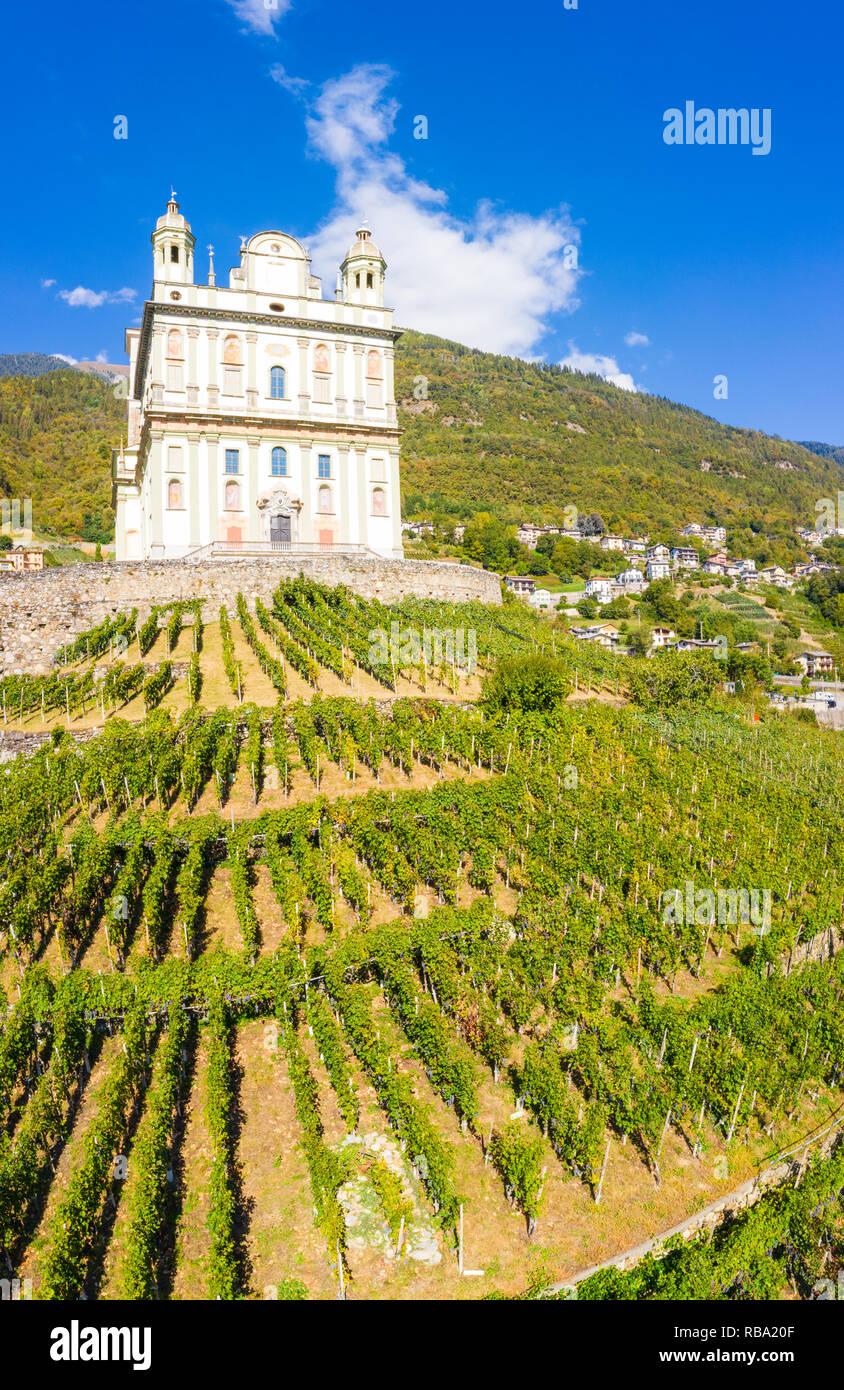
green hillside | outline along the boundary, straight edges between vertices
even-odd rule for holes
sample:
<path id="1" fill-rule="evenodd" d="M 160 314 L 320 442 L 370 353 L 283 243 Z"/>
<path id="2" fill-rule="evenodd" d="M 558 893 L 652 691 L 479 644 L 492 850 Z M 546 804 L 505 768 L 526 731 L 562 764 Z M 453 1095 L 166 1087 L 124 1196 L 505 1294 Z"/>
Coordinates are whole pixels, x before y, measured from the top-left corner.
<path id="1" fill-rule="evenodd" d="M 844 447 L 835 446 L 816 441 L 801 441 L 803 447 L 818 456 L 831 459 L 844 466 Z"/>
<path id="2" fill-rule="evenodd" d="M 814 521 L 816 499 L 835 495 L 842 478 L 839 461 L 758 432 L 724 426 L 702 414 L 659 397 L 621 391 L 601 378 L 468 349 L 439 338 L 407 332 L 397 346 L 397 391 L 402 438 L 404 511 L 411 516 L 443 511 L 460 517 L 491 510 L 503 520 L 563 520 L 563 508 L 575 505 L 582 513 L 599 512 L 610 529 L 655 531 L 698 519 L 782 536 Z M 35 531 L 93 541 L 110 539 L 114 529 L 110 503 L 109 456 L 125 418 L 125 404 L 96 376 L 67 368 L 42 375 L 0 375 L 0 485 L 4 496 L 33 498 Z M 18 353 L 0 361 L 20 363 L 35 355 Z"/>
<path id="3" fill-rule="evenodd" d="M 34 352 L 8 353 L 0 354 L 0 377 L 23 375 L 30 376 L 39 376 L 53 371 L 66 369 L 67 365 L 63 358 L 52 355 Z"/>
<path id="4" fill-rule="evenodd" d="M 110 449 L 119 441 L 121 428 L 125 428 L 125 401 L 116 398 L 110 385 L 99 378 L 68 368 L 38 376 L 13 375 L 0 378 L 0 496 L 32 500 L 34 533 L 105 542 L 113 536 L 114 522 L 111 506 Z"/>
<path id="5" fill-rule="evenodd" d="M 502 520 L 559 520 L 564 507 L 575 504 L 582 513 L 599 512 L 610 528 L 654 530 L 690 520 L 775 532 L 813 523 L 816 500 L 841 485 L 841 466 L 796 444 L 753 431 L 723 425 L 701 413 L 657 396 L 625 392 L 596 376 L 472 350 L 436 337 L 407 332 L 397 346 L 397 392 L 403 436 L 403 481 L 407 513 L 494 511 Z"/>

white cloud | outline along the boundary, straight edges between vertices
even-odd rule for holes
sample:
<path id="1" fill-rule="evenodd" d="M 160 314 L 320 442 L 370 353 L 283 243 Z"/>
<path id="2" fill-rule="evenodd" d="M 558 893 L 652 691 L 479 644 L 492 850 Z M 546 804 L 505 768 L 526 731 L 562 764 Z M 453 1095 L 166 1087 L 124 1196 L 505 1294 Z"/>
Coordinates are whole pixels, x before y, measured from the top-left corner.
<path id="1" fill-rule="evenodd" d="M 298 78 L 289 74 L 281 64 L 276 64 L 270 69 L 270 77 L 283 88 L 295 96 L 300 95 L 310 84 L 306 79 Z"/>
<path id="2" fill-rule="evenodd" d="M 41 279 L 41 287 L 44 289 L 50 288 L 58 282 L 54 279 Z"/>
<path id="3" fill-rule="evenodd" d="M 124 287 L 116 291 L 105 291 L 97 292 L 78 285 L 72 290 L 59 290 L 57 297 L 63 300 L 71 307 L 82 307 L 95 308 L 107 303 L 112 304 L 131 302 L 137 297 L 137 292 L 132 288 Z"/>
<path id="4" fill-rule="evenodd" d="M 290 9 L 291 0 L 226 0 L 237 16 L 249 29 L 256 33 L 273 36 L 275 23 Z"/>
<path id="5" fill-rule="evenodd" d="M 641 333 L 634 330 L 627 333 L 624 339 L 625 344 L 629 346 L 650 346 L 650 341 L 647 335 Z"/>
<path id="6" fill-rule="evenodd" d="M 394 129 L 399 104 L 384 93 L 393 75 L 386 65 L 361 65 L 324 85 L 308 114 L 307 127 L 311 148 L 336 169 L 337 205 L 330 218 L 308 239 L 316 270 L 331 282 L 363 217 L 367 218 L 388 263 L 387 302 L 396 308 L 398 323 L 495 352 L 529 356 L 546 332 L 548 315 L 577 307 L 577 252 L 581 236 L 564 207 L 533 216 L 481 202 L 472 217 L 462 219 L 448 212 L 446 192 L 412 178 L 402 158 L 384 148 Z"/>
<path id="7" fill-rule="evenodd" d="M 572 341 L 569 341 L 569 354 L 558 364 L 584 374 L 592 373 L 600 376 L 623 390 L 631 392 L 639 390 L 630 374 L 622 372 L 615 358 L 607 355 L 584 353 L 579 350 Z"/>
<path id="8" fill-rule="evenodd" d="M 95 360 L 100 363 L 104 364 L 108 362 L 108 355 L 106 350 L 102 350 L 96 354 Z"/>
<path id="9" fill-rule="evenodd" d="M 77 363 L 78 359 L 63 353 L 57 352 L 49 354 L 74 366 Z"/>

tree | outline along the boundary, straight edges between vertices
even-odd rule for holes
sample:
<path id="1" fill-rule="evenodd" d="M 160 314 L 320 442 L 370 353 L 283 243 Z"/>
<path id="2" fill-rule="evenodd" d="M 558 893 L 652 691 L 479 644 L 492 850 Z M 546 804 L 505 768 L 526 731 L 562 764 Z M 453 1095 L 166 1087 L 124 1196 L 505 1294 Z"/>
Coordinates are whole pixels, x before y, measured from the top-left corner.
<path id="1" fill-rule="evenodd" d="M 637 656 L 646 657 L 650 649 L 651 643 L 650 629 L 644 629 L 638 628 L 632 631 L 629 640 L 629 649 L 630 653 Z"/>

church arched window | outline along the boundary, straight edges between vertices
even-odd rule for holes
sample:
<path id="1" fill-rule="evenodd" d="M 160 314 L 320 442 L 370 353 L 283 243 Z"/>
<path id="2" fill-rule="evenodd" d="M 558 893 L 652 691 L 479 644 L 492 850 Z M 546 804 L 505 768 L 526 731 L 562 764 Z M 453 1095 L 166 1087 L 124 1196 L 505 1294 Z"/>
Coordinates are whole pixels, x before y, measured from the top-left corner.
<path id="1" fill-rule="evenodd" d="M 277 477 L 283 477 L 287 476 L 287 459 L 286 450 L 281 446 L 274 446 L 271 452 L 271 475 Z"/>
<path id="2" fill-rule="evenodd" d="M 286 392 L 286 377 L 285 368 L 275 365 L 270 368 L 270 399 L 284 399 Z"/>
<path id="3" fill-rule="evenodd" d="M 169 359 L 174 359 L 181 360 L 184 356 L 182 332 L 176 328 L 169 330 L 167 340 L 167 355 Z"/>
<path id="4" fill-rule="evenodd" d="M 181 480 L 171 479 L 168 484 L 168 509 L 182 509 L 184 505 L 183 494 L 183 486 Z"/>
<path id="5" fill-rule="evenodd" d="M 318 489 L 318 512 L 322 514 L 329 514 L 333 511 L 332 496 L 332 491 L 330 487 L 323 485 Z"/>
<path id="6" fill-rule="evenodd" d="M 230 481 L 226 483 L 225 490 L 225 510 L 238 510 L 240 507 L 240 488 L 238 483 Z"/>

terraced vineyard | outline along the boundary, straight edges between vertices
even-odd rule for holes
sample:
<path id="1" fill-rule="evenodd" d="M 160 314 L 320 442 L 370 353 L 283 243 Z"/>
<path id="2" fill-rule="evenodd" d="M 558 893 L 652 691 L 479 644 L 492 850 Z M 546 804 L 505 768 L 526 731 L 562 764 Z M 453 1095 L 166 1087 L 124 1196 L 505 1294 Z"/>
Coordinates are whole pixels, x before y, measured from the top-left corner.
<path id="1" fill-rule="evenodd" d="M 840 956 L 798 964 L 801 945 L 843 922 L 844 860 L 835 737 L 797 724 L 749 724 L 738 706 L 649 716 L 624 703 L 621 674 L 602 653 L 576 654 L 547 623 L 521 610 L 410 603 L 391 609 L 298 581 L 281 586 L 272 605 L 208 616 L 196 604 L 110 623 L 75 642 L 52 677 L 3 681 L 7 727 L 45 737 L 3 768 L 0 780 L 0 1253 L 10 1274 L 31 1281 L 35 1298 L 473 1298 L 567 1278 L 674 1223 L 735 1185 L 844 1106 L 844 982 Z M 568 701 L 535 711 L 476 703 L 482 680 L 501 658 L 538 651 L 555 657 L 572 690 Z M 480 668 L 461 673 L 455 658 L 376 647 L 373 629 L 473 629 Z M 724 921 L 701 908 L 699 893 L 758 894 L 765 910 Z M 780 1267 L 804 1294 L 818 1271 L 797 1245 Z"/>

